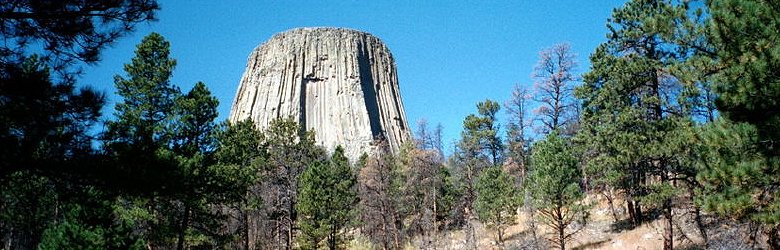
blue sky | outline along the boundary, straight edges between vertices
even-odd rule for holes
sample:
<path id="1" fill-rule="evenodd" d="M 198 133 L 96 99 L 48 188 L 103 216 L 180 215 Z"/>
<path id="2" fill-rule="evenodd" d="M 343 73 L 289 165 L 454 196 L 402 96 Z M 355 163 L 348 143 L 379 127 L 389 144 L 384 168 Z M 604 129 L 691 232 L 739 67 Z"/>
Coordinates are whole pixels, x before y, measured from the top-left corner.
<path id="1" fill-rule="evenodd" d="M 97 66 L 87 66 L 80 83 L 92 86 L 108 94 L 109 102 L 104 112 L 106 119 L 110 118 L 117 98 L 113 84 L 113 75 L 123 74 L 122 65 L 132 58 L 135 45 L 149 32 L 159 32 L 171 42 L 172 55 L 178 62 L 172 81 L 187 92 L 197 81 L 203 81 L 220 101 L 219 120 L 226 119 L 248 57 L 253 49 L 276 33 L 298 27 L 330 26 L 351 28 L 368 32 L 382 39 L 390 49 L 396 60 L 402 97 L 409 124 L 414 128 L 417 120 L 425 117 L 432 126 L 440 122 L 444 126 L 445 149 L 459 138 L 464 117 L 476 111 L 475 104 L 488 98 L 502 103 L 508 99 L 514 84 L 532 85 L 531 72 L 538 58 L 539 51 L 556 43 L 569 42 L 576 53 L 579 64 L 578 72 L 586 72 L 588 65 L 587 58 L 597 45 L 605 41 L 606 21 L 613 9 L 622 5 L 624 1 L 605 0 L 591 1 L 582 0 L 450 1 L 201 1 L 163 1 L 157 22 L 139 25 L 137 31 L 130 36 L 123 38 L 102 53 L 102 60 Z"/>

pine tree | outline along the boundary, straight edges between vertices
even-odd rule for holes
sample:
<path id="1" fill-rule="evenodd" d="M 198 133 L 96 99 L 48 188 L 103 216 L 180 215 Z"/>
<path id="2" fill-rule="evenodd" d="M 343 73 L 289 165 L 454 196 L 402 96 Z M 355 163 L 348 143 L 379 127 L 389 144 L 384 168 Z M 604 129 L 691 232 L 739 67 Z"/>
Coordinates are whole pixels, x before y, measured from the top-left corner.
<path id="1" fill-rule="evenodd" d="M 100 51 L 120 38 L 133 32 L 137 24 L 155 20 L 155 12 L 159 10 L 158 1 L 139 0 L 102 1 L 98 0 L 65 0 L 53 2 L 45 2 L 29 0 L 18 1 L 4 1 L 0 3 L 0 26 L 4 27 L 0 32 L 5 42 L 1 49 L 0 64 L 21 62 L 30 56 L 31 48 L 41 48 L 45 50 L 42 60 L 55 71 L 64 73 L 63 78 L 72 80 L 76 74 L 72 72 L 63 72 L 66 68 L 78 62 L 95 63 L 100 60 Z"/>
<path id="2" fill-rule="evenodd" d="M 704 187 L 700 202 L 706 209 L 731 218 L 744 219 L 757 222 L 765 228 L 770 248 L 780 250 L 780 206 L 779 185 L 780 152 L 776 142 L 780 140 L 780 78 L 780 49 L 776 44 L 780 37 L 780 3 L 773 1 L 747 0 L 716 0 L 707 2 L 712 14 L 708 36 L 715 50 L 719 70 L 715 76 L 714 88 L 718 95 L 717 108 L 724 118 L 703 129 L 700 133 L 706 153 L 702 160 L 702 170 L 698 177 Z"/>
<path id="3" fill-rule="evenodd" d="M 315 162 L 301 174 L 299 182 L 299 201 L 296 208 L 300 217 L 299 223 L 302 235 L 299 239 L 300 245 L 306 248 L 316 249 L 321 245 L 321 241 L 325 239 L 325 245 L 330 249 L 338 249 L 343 244 L 344 236 L 344 231 L 354 215 L 353 208 L 357 201 L 356 184 L 356 177 L 352 172 L 350 165 L 344 154 L 344 149 L 338 146 L 327 164 Z"/>
<path id="4" fill-rule="evenodd" d="M 225 204 L 235 216 L 236 221 L 228 224 L 229 228 L 236 230 L 227 232 L 239 235 L 236 239 L 233 248 L 255 249 L 258 240 L 256 231 L 261 230 L 252 222 L 252 218 L 258 218 L 261 209 L 262 199 L 260 187 L 261 179 L 260 173 L 266 168 L 267 151 L 265 145 L 264 135 L 261 130 L 256 129 L 254 124 L 250 119 L 233 123 L 228 123 L 224 129 L 218 130 L 217 139 L 218 144 L 215 156 L 218 167 L 214 168 L 213 174 L 229 181 L 210 183 L 216 185 L 218 190 L 226 190 L 225 198 L 233 201 Z"/>
<path id="5" fill-rule="evenodd" d="M 534 205 L 543 224 L 547 225 L 554 233 L 554 237 L 550 239 L 551 243 L 561 249 L 565 249 L 567 243 L 573 235 L 583 228 L 588 216 L 588 206 L 581 201 L 585 195 L 579 185 L 582 176 L 578 164 L 578 160 L 569 142 L 554 131 L 543 140 L 536 143 L 532 154 L 532 164 L 533 168 L 529 176 L 526 187 L 530 190 Z M 567 230 L 572 223 L 579 223 L 574 231 Z"/>
<path id="6" fill-rule="evenodd" d="M 175 100 L 180 94 L 180 90 L 169 82 L 176 64 L 176 60 L 170 57 L 170 43 L 157 33 L 151 33 L 142 39 L 141 43 L 136 48 L 135 55 L 130 64 L 125 64 L 124 68 L 127 78 L 118 75 L 114 77 L 115 86 L 118 94 L 124 100 L 116 104 L 115 120 L 107 123 L 109 147 L 117 147 L 124 144 L 136 146 L 146 149 L 157 146 L 167 146 L 167 139 L 166 128 L 173 116 Z"/>
<path id="7" fill-rule="evenodd" d="M 463 124 L 464 130 L 461 135 L 461 139 L 455 152 L 451 158 L 451 162 L 459 181 L 459 188 L 464 192 L 457 206 L 459 211 L 457 216 L 462 218 L 456 220 L 465 220 L 468 240 L 468 244 L 476 248 L 476 240 L 472 223 L 473 215 L 473 204 L 476 197 L 475 185 L 478 178 L 484 169 L 502 164 L 503 158 L 504 145 L 499 136 L 499 125 L 496 119 L 496 115 L 501 106 L 496 102 L 488 99 L 477 104 L 478 115 L 472 114 L 468 115 L 464 120 Z"/>
<path id="8" fill-rule="evenodd" d="M 175 101 L 181 94 L 178 88 L 170 83 L 170 78 L 177 62 L 170 57 L 170 44 L 160 34 L 152 33 L 142 39 L 141 43 L 136 46 L 135 56 L 130 63 L 124 65 L 125 77 L 118 75 L 114 77 L 117 94 L 123 99 L 115 105 L 115 120 L 106 122 L 106 131 L 103 136 L 104 148 L 109 156 L 113 158 L 119 170 L 118 175 L 122 177 L 111 181 L 119 188 L 126 191 L 118 200 L 117 212 L 126 224 L 133 225 L 134 236 L 145 240 L 154 245 L 170 244 L 169 239 L 175 231 L 175 223 L 164 219 L 172 209 L 167 201 L 160 201 L 155 197 L 164 196 L 168 198 L 182 191 L 186 183 L 179 170 L 179 161 L 170 149 L 172 133 L 170 129 L 175 116 Z"/>
<path id="9" fill-rule="evenodd" d="M 692 125 L 690 112 L 686 112 L 690 99 L 676 93 L 687 92 L 695 86 L 685 84 L 694 68 L 683 70 L 684 61 L 699 52 L 687 35 L 691 29 L 699 24 L 701 13 L 692 10 L 689 4 L 663 0 L 635 0 L 614 11 L 608 25 L 610 31 L 607 42 L 598 47 L 591 57 L 592 68 L 584 77 L 585 82 L 576 92 L 583 102 L 581 133 L 576 136 L 588 155 L 586 172 L 599 186 L 602 182 L 625 192 L 630 218 L 637 224 L 644 221 L 642 205 L 654 205 L 661 208 L 664 219 L 664 250 L 673 248 L 672 197 L 679 195 L 671 179 L 681 179 L 690 181 L 695 174 L 690 173 L 691 169 L 679 153 L 685 151 L 687 145 L 678 141 L 678 135 Z"/>
<path id="10" fill-rule="evenodd" d="M 196 243 L 206 246 L 219 242 L 219 233 L 215 231 L 220 223 L 221 215 L 213 210 L 214 205 L 236 201 L 237 196 L 227 196 L 236 191 L 224 188 L 225 184 L 236 180 L 234 176 L 242 172 L 234 168 L 222 169 L 222 165 L 216 164 L 214 157 L 214 150 L 217 145 L 216 136 L 217 125 L 214 121 L 217 116 L 218 101 L 202 82 L 198 82 L 187 94 L 176 98 L 171 125 L 168 129 L 170 136 L 170 147 L 178 162 L 178 176 L 183 177 L 181 189 L 172 196 L 172 203 L 176 205 L 170 216 L 176 218 L 174 227 L 177 235 L 176 245 L 178 249 L 185 249 L 188 238 L 209 239 Z"/>
<path id="11" fill-rule="evenodd" d="M 501 106 L 496 102 L 488 99 L 477 104 L 478 115 L 470 114 L 463 121 L 464 131 L 462 135 L 463 138 L 460 146 L 473 158 L 484 157 L 488 161 L 490 165 L 497 165 L 501 164 L 502 154 L 504 146 L 498 135 L 499 125 L 496 119 L 496 115 Z"/>
<path id="12" fill-rule="evenodd" d="M 480 176 L 475 187 L 477 195 L 474 205 L 479 220 L 485 223 L 496 230 L 498 244 L 503 244 L 505 237 L 505 231 L 507 227 L 516 223 L 516 210 L 522 203 L 522 197 L 516 187 L 513 179 L 508 175 L 498 166 L 493 166 L 487 168 Z"/>
<path id="13" fill-rule="evenodd" d="M 254 220 L 261 220 L 260 233 L 263 238 L 259 243 L 265 243 L 258 248 L 292 248 L 296 236 L 298 220 L 298 214 L 295 208 L 298 201 L 298 192 L 299 176 L 304 172 L 306 168 L 314 162 L 325 160 L 326 156 L 324 149 L 316 144 L 313 132 L 304 130 L 300 125 L 290 119 L 278 119 L 272 121 L 264 132 L 266 155 L 264 166 L 260 174 L 261 180 L 259 190 L 263 203 L 263 210 L 260 217 Z"/>
<path id="14" fill-rule="evenodd" d="M 112 165 L 106 163 L 93 147 L 93 126 L 100 117 L 105 100 L 103 94 L 88 87 L 77 88 L 75 80 L 80 70 L 72 66 L 82 62 L 94 65 L 100 58 L 100 52 L 119 38 L 131 33 L 137 24 L 154 19 L 154 14 L 159 8 L 156 1 L 0 1 L 0 30 L 4 43 L 0 47 L 0 144 L 0 211 L 0 244 L 10 249 L 128 248 L 114 244 L 122 237 L 108 238 L 123 235 L 112 230 L 110 202 L 118 190 L 105 187 L 110 181 Z"/>
<path id="15" fill-rule="evenodd" d="M 223 215 L 213 208 L 218 204 L 234 202 L 241 197 L 234 193 L 242 191 L 241 169 L 226 167 L 215 162 L 214 151 L 218 144 L 216 136 L 218 127 L 216 123 L 218 101 L 202 82 L 198 82 L 188 93 L 182 95 L 177 87 L 171 84 L 170 80 L 176 61 L 170 57 L 170 44 L 160 34 L 152 33 L 143 39 L 137 47 L 136 56 L 124 67 L 128 77 L 115 76 L 115 84 L 123 101 L 116 105 L 116 120 L 107 122 L 107 130 L 104 138 L 108 154 L 114 157 L 120 167 L 123 179 L 119 184 L 126 192 L 119 200 L 118 211 L 130 211 L 145 210 L 142 216 L 132 219 L 133 211 L 128 218 L 128 223 L 140 225 L 135 231 L 140 233 L 154 245 L 184 249 L 189 244 L 204 246 L 214 246 L 223 242 L 221 233 L 216 231 Z M 236 186 L 239 190 L 223 189 Z M 231 181 L 240 183 L 232 186 Z"/>
<path id="16" fill-rule="evenodd" d="M 464 130 L 462 133 L 462 138 L 458 146 L 458 150 L 455 155 L 459 162 L 461 175 L 464 183 L 466 193 L 464 197 L 467 206 L 470 207 L 475 196 L 473 186 L 482 170 L 487 167 L 501 164 L 501 155 L 504 146 L 498 135 L 498 125 L 496 119 L 496 114 L 500 108 L 499 104 L 491 100 L 487 100 L 477 104 L 478 115 L 471 114 L 466 117 L 463 122 Z"/>

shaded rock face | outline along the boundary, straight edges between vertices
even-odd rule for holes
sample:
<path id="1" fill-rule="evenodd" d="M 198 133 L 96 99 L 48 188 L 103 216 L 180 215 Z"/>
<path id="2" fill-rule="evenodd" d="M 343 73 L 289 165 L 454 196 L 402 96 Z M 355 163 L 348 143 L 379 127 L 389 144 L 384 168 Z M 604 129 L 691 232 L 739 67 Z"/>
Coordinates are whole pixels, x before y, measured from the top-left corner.
<path id="1" fill-rule="evenodd" d="M 365 32 L 338 28 L 299 28 L 276 34 L 270 40 L 256 48 L 249 57 L 246 70 L 242 78 L 231 110 L 230 121 L 234 122 L 250 118 L 261 128 L 265 128 L 273 120 L 279 118 L 291 118 L 297 121 L 304 127 L 315 131 L 317 141 L 331 151 L 338 145 L 343 145 L 348 158 L 355 162 L 362 153 L 371 153 L 373 138 L 383 137 L 387 140 L 391 151 L 396 152 L 402 143 L 409 138 L 409 131 L 400 95 L 394 59 L 386 46 L 377 38 Z"/>

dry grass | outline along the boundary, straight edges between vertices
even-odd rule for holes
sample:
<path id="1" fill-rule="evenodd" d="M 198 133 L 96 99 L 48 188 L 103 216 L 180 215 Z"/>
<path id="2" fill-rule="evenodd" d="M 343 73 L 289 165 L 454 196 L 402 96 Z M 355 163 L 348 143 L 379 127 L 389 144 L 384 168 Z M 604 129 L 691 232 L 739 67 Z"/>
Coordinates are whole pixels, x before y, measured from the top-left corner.
<path id="1" fill-rule="evenodd" d="M 635 227 L 627 223 L 615 223 L 608 205 L 604 200 L 592 196 L 588 198 L 594 205 L 591 212 L 588 224 L 567 244 L 569 249 L 585 250 L 590 249 L 640 249 L 647 250 L 662 249 L 663 237 L 663 230 L 660 219 Z M 477 241 L 476 249 L 543 249 L 548 247 L 547 243 L 543 238 L 548 235 L 548 230 L 541 225 L 537 225 L 537 230 L 533 231 L 529 227 L 532 218 L 530 214 L 521 210 L 518 214 L 517 223 L 506 230 L 506 240 L 502 246 L 495 241 L 495 232 L 486 228 L 476 220 L 472 220 Z M 702 249 L 702 239 L 692 222 L 690 215 L 684 210 L 675 210 L 675 249 Z M 720 222 L 713 222 L 709 227 L 711 244 L 720 244 L 724 247 L 710 246 L 715 249 L 741 249 L 747 243 L 735 241 L 744 241 L 745 226 L 732 226 L 728 223 Z M 450 249 L 455 250 L 470 249 L 466 243 L 466 233 L 464 229 L 441 232 L 430 240 L 435 244 L 427 249 Z M 357 236 L 350 246 L 350 249 L 372 249 L 370 242 Z M 404 249 L 421 249 L 422 243 L 420 238 L 414 238 Z M 533 239 L 534 232 L 541 240 L 535 245 Z M 618 214 L 621 219 L 626 216 L 618 208 Z M 618 204 L 623 204 L 622 201 L 614 201 Z"/>

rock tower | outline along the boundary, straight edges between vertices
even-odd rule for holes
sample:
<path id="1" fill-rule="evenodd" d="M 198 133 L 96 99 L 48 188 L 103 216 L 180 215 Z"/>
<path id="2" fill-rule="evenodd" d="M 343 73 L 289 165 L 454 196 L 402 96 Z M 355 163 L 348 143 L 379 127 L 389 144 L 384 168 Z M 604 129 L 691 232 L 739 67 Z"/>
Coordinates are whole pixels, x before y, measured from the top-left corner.
<path id="1" fill-rule="evenodd" d="M 371 153 L 373 138 L 384 137 L 392 151 L 396 153 L 402 143 L 409 138 L 409 131 L 399 90 L 395 62 L 388 48 L 377 38 L 365 32 L 340 28 L 298 28 L 274 35 L 270 40 L 257 47 L 250 55 L 231 110 L 230 121 L 237 121 L 251 118 L 259 128 L 265 128 L 275 118 L 291 118 L 298 121 L 304 128 L 315 130 L 317 141 L 331 152 L 338 145 L 342 145 L 348 158 L 354 161 L 363 153 Z"/>

